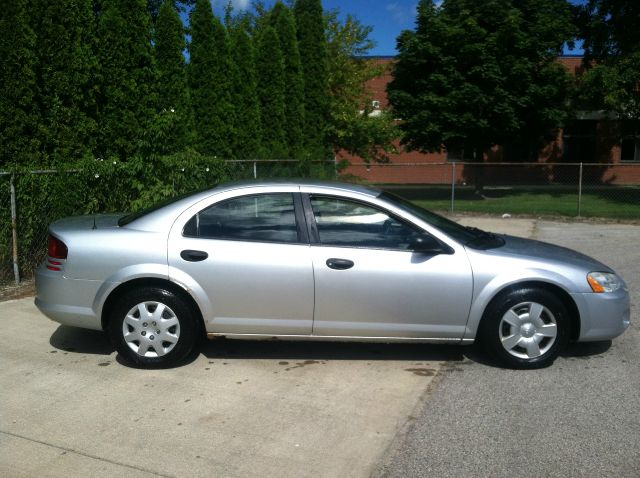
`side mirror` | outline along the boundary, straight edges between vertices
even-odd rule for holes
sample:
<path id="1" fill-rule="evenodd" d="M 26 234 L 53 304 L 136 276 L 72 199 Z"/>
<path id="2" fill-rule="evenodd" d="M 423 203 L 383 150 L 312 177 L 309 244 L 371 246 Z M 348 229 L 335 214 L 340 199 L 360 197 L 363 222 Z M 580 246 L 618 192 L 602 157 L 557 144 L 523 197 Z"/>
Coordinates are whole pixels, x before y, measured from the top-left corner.
<path id="1" fill-rule="evenodd" d="M 451 254 L 455 251 L 448 246 L 429 234 L 421 234 L 413 238 L 409 245 L 409 249 L 417 253 L 434 254 Z"/>

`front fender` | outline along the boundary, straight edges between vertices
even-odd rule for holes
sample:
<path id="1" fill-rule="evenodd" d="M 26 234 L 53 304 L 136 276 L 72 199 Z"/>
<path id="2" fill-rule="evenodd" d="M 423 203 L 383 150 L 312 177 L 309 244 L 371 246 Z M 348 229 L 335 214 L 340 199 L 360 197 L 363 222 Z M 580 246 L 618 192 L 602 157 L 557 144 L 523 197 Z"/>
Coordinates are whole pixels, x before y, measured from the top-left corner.
<path id="1" fill-rule="evenodd" d="M 573 287 L 566 277 L 552 271 L 543 269 L 531 268 L 512 271 L 495 276 L 487 282 L 480 280 L 474 280 L 474 296 L 465 332 L 464 339 L 469 340 L 474 340 L 476 336 L 479 325 L 486 308 L 494 297 L 507 288 L 522 283 L 526 283 L 530 284 L 533 282 L 549 284 L 560 288 L 568 293 L 572 292 Z"/>

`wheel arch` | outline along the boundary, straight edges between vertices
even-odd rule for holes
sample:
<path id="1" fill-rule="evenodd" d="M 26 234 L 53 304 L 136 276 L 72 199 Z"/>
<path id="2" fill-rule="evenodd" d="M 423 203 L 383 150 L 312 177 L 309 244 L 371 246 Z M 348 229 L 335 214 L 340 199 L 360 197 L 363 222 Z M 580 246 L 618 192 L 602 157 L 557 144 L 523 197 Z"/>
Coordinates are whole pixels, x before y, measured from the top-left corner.
<path id="1" fill-rule="evenodd" d="M 129 280 L 118 285 L 107 297 L 102 308 L 101 319 L 101 325 L 103 330 L 107 330 L 107 325 L 114 307 L 120 298 L 130 291 L 138 288 L 149 287 L 154 287 L 163 288 L 170 291 L 185 300 L 196 315 L 196 319 L 201 326 L 203 334 L 205 329 L 202 312 L 196 301 L 189 292 L 179 285 L 167 279 L 156 278 L 152 277 L 138 278 Z"/>
<path id="2" fill-rule="evenodd" d="M 526 280 L 509 284 L 498 290 L 486 304 L 484 308 L 478 324 L 478 331 L 485 318 L 486 311 L 498 300 L 504 296 L 516 290 L 525 288 L 536 289 L 543 289 L 555 295 L 563 304 L 567 310 L 570 328 L 569 335 L 569 339 L 573 341 L 577 340 L 580 334 L 580 313 L 577 305 L 569 293 L 558 285 L 543 281 L 535 280 Z"/>

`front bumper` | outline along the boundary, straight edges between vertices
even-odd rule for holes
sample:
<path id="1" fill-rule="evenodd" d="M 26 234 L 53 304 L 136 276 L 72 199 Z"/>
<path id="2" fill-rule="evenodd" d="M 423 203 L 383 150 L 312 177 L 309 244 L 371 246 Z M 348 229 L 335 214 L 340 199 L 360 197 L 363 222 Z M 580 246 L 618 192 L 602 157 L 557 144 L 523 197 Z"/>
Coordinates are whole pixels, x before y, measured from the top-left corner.
<path id="1" fill-rule="evenodd" d="M 628 291 L 621 289 L 612 293 L 581 293 L 571 294 L 578 307 L 580 315 L 580 332 L 578 341 L 582 342 L 612 339 L 622 334 L 630 325 L 630 299 Z"/>
<path id="2" fill-rule="evenodd" d="M 97 330 L 102 330 L 100 319 L 94 310 L 94 299 L 103 281 L 66 279 L 61 271 L 50 271 L 42 264 L 36 272 L 36 295 L 35 304 L 42 313 L 52 320 L 65 325 Z"/>

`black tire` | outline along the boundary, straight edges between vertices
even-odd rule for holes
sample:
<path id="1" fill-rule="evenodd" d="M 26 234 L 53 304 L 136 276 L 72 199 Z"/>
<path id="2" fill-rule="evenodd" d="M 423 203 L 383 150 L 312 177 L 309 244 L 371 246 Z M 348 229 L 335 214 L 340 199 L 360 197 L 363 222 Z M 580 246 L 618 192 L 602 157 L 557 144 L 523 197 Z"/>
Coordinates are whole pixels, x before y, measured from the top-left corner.
<path id="1" fill-rule="evenodd" d="M 556 295 L 546 289 L 522 288 L 497 296 L 486 309 L 481 322 L 478 337 L 483 348 L 507 367 L 519 369 L 533 369 L 549 366 L 566 346 L 569 338 L 569 317 L 566 307 Z M 548 336 L 555 333 L 554 337 Z"/>
<path id="2" fill-rule="evenodd" d="M 197 316 L 188 303 L 179 296 L 166 289 L 154 287 L 145 287 L 130 291 L 120 298 L 110 314 L 107 328 L 111 340 L 118 353 L 131 365 L 142 368 L 169 368 L 183 363 L 191 354 L 199 342 L 201 328 Z M 141 315 L 140 309 L 147 315 L 146 320 Z M 125 340 L 125 329 L 130 334 Z M 130 313 L 135 308 L 137 312 Z"/>

